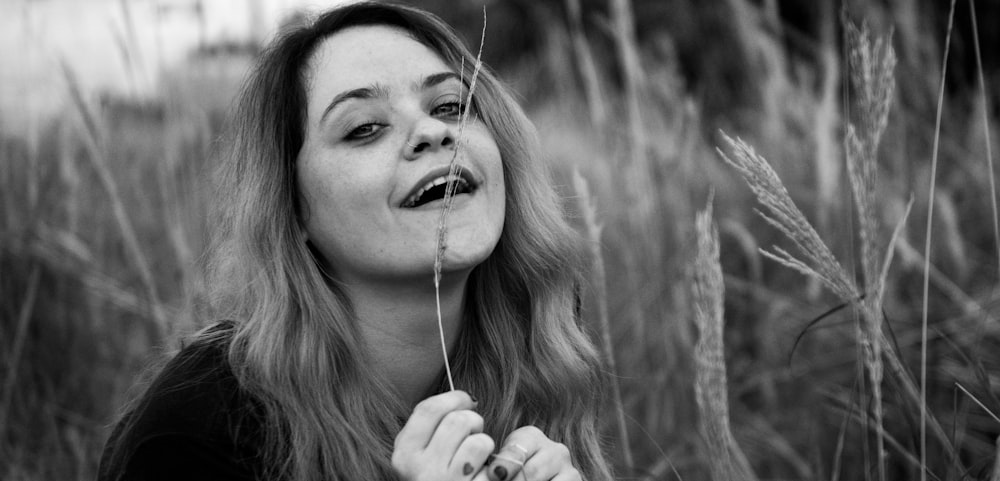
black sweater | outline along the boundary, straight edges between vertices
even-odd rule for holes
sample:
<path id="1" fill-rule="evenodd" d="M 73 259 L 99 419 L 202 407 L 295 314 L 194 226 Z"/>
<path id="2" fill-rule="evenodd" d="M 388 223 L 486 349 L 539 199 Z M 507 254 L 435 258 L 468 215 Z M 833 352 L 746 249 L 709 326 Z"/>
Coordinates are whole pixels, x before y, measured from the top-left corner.
<path id="1" fill-rule="evenodd" d="M 263 409 L 239 385 L 228 364 L 224 348 L 217 343 L 197 342 L 184 348 L 167 364 L 142 397 L 117 425 L 104 449 L 97 481 L 178 480 L 246 480 L 263 479 Z"/>

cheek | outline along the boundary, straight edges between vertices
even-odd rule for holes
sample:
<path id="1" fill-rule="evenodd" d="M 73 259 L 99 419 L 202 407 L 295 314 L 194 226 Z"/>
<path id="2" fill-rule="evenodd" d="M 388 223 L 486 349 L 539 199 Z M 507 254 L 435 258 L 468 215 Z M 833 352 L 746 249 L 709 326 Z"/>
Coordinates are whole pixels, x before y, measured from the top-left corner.
<path id="1" fill-rule="evenodd" d="M 330 236 L 336 226 L 343 225 L 346 221 L 340 213 L 350 210 L 349 202 L 351 198 L 346 189 L 350 187 L 342 182 L 345 173 L 337 171 L 329 162 L 315 159 L 300 161 L 297 178 L 300 199 L 303 205 L 304 224 L 307 236 L 314 242 L 321 242 Z"/>
<path id="2" fill-rule="evenodd" d="M 316 215 L 318 210 L 344 211 L 363 206 L 365 201 L 370 199 L 382 181 L 375 170 L 357 167 L 362 164 L 350 158 L 332 158 L 335 156 L 329 155 L 322 158 L 315 158 L 302 162 L 297 178 L 301 194 L 308 201 L 311 214 Z"/>
<path id="3" fill-rule="evenodd" d="M 330 185 L 328 180 L 329 174 L 322 169 L 318 168 L 318 163 L 307 161 L 300 163 L 297 175 L 297 182 L 300 198 L 304 201 L 305 212 L 308 216 L 307 223 L 315 222 L 316 215 L 322 210 L 322 206 L 330 202 L 330 195 L 338 190 Z"/>
<path id="4" fill-rule="evenodd" d="M 386 208 L 393 171 L 377 161 L 377 156 L 348 156 L 341 152 L 324 152 L 324 155 L 302 160 L 297 178 L 301 197 L 304 201 L 305 227 L 307 235 L 331 261 L 357 249 L 363 249 L 372 237 L 382 237 L 386 228 Z"/>
<path id="5" fill-rule="evenodd" d="M 494 185 L 493 190 L 499 198 L 497 202 L 501 211 L 505 211 L 506 207 L 507 187 L 506 189 L 507 181 L 506 176 L 507 172 L 506 167 L 500 157 L 498 150 L 494 146 L 494 160 L 490 166 L 491 171 L 490 174 L 491 181 Z"/>
<path id="6" fill-rule="evenodd" d="M 499 147 L 492 134 L 486 126 L 481 124 L 477 124 L 477 140 L 472 144 L 474 149 L 473 155 L 480 160 L 480 166 L 486 170 L 487 179 L 492 186 L 498 188 L 503 191 L 504 183 L 505 167 L 501 155 Z"/>

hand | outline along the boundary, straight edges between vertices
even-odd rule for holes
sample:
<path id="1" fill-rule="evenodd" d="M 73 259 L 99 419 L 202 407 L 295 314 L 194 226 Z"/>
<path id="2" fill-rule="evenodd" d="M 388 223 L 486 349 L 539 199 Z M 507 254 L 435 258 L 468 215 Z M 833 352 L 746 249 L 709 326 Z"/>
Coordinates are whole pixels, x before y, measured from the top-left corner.
<path id="1" fill-rule="evenodd" d="M 573 466 L 569 450 L 565 445 L 548 439 L 541 430 L 533 426 L 525 426 L 514 431 L 505 439 L 504 446 L 485 469 L 491 481 L 581 481 L 581 477 L 577 469 Z"/>
<path id="2" fill-rule="evenodd" d="M 452 391 L 427 398 L 418 404 L 395 440 L 392 458 L 392 466 L 401 478 L 409 481 L 468 480 L 486 481 L 486 476 L 482 469 L 495 447 L 494 439 L 483 433 L 484 418 L 473 411 L 477 404 L 466 392 Z"/>

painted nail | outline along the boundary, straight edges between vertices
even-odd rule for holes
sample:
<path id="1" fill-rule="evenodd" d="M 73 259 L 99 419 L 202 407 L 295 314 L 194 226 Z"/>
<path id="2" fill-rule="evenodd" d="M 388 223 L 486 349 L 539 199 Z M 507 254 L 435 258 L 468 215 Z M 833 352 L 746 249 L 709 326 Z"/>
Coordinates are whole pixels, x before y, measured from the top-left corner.
<path id="1" fill-rule="evenodd" d="M 493 471 L 496 476 L 500 481 L 504 481 L 507 477 L 508 473 L 506 468 L 502 466 L 496 466 Z"/>
<path id="2" fill-rule="evenodd" d="M 474 468 L 473 467 L 470 463 L 465 463 L 463 466 L 463 475 L 467 476 L 472 473 Z"/>

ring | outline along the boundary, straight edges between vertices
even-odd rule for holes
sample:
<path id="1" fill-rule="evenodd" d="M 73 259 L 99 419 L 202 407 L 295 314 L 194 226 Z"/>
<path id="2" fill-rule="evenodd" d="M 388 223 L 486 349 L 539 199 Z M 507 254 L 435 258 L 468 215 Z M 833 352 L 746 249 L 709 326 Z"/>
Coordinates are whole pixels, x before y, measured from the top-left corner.
<path id="1" fill-rule="evenodd" d="M 524 463 L 523 461 L 518 461 L 502 455 L 497 454 L 492 456 L 491 460 L 486 464 L 492 464 L 492 462 L 498 459 L 502 460 L 515 465 L 519 467 L 523 467 Z"/>
<path id="2" fill-rule="evenodd" d="M 407 140 L 405 143 L 408 147 L 412 148 L 416 148 L 419 144 L 416 145 L 412 144 L 410 144 Z"/>
<path id="3" fill-rule="evenodd" d="M 514 448 L 520 450 L 523 454 L 523 458 L 527 459 L 529 453 L 527 449 L 520 445 L 516 443 L 512 443 L 509 447 Z"/>

